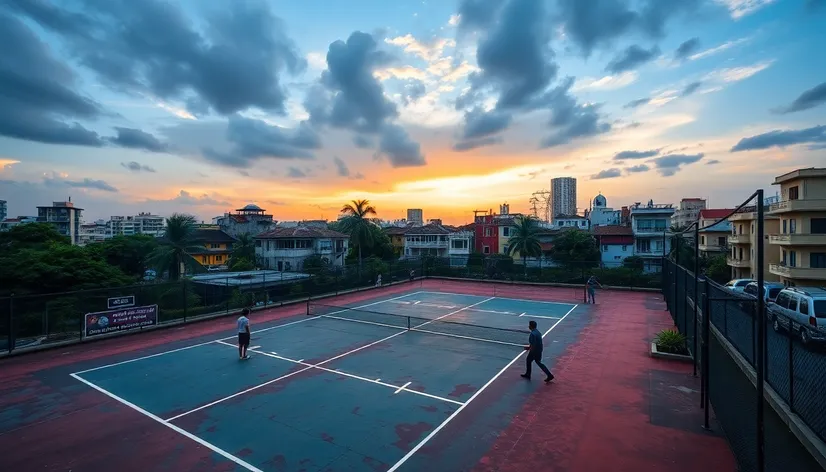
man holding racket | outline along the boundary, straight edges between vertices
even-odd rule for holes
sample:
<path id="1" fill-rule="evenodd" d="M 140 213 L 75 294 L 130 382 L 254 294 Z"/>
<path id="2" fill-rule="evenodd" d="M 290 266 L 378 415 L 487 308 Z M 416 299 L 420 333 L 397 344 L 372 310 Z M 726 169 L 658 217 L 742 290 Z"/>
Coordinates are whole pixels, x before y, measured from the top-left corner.
<path id="1" fill-rule="evenodd" d="M 529 340 L 529 344 L 525 348 L 528 352 L 526 366 L 526 372 L 520 376 L 527 379 L 531 378 L 532 363 L 535 362 L 547 376 L 544 382 L 548 383 L 554 379 L 554 375 L 549 370 L 541 361 L 543 346 L 543 340 L 542 335 L 538 330 L 536 321 L 530 321 L 529 324 L 530 333 Z"/>
<path id="2" fill-rule="evenodd" d="M 246 360 L 250 358 L 247 352 L 249 345 L 251 336 L 250 327 L 250 323 L 248 317 L 250 310 L 249 308 L 243 308 L 241 315 L 237 320 L 238 341 L 239 349 L 239 356 L 241 360 Z"/>

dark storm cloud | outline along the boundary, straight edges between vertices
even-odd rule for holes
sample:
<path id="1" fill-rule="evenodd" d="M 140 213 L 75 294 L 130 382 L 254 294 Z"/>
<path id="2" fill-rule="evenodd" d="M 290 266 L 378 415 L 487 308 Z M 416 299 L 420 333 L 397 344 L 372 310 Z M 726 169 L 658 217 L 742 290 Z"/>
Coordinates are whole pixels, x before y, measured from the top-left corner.
<path id="1" fill-rule="evenodd" d="M 423 81 L 416 79 L 408 79 L 403 89 L 402 100 L 405 105 L 415 102 L 426 94 L 426 88 Z"/>
<path id="2" fill-rule="evenodd" d="M 731 148 L 730 152 L 734 152 L 767 149 L 774 147 L 778 147 L 782 148 L 799 144 L 813 144 L 826 143 L 826 124 L 809 128 L 796 130 L 775 130 L 765 133 L 741 139 L 736 145 Z"/>
<path id="3" fill-rule="evenodd" d="M 361 135 L 357 135 L 353 137 L 353 142 L 356 147 L 361 149 L 365 149 L 372 148 L 374 145 L 373 141 L 368 137 Z"/>
<path id="4" fill-rule="evenodd" d="M 55 59 L 48 47 L 19 19 L 0 11 L 0 135 L 25 140 L 54 144 L 100 146 L 104 144 L 98 134 L 73 121 L 77 119 L 93 120 L 102 114 L 99 104 L 77 93 L 73 88 L 76 78 L 73 71 Z"/>
<path id="5" fill-rule="evenodd" d="M 152 152 L 156 152 L 160 153 L 169 151 L 169 146 L 159 140 L 151 134 L 138 129 L 118 127 L 114 127 L 117 133 L 116 137 L 105 138 L 110 143 L 125 148 L 146 150 Z"/>
<path id="6" fill-rule="evenodd" d="M 650 167 L 644 164 L 640 164 L 642 165 L 632 166 L 625 169 L 628 173 L 639 173 L 646 172 L 650 170 Z"/>
<path id="7" fill-rule="evenodd" d="M 134 161 L 130 161 L 132 162 L 121 163 L 121 166 L 133 172 L 145 172 L 154 173 L 157 171 L 151 167 L 139 163 Z"/>
<path id="8" fill-rule="evenodd" d="M 425 158 L 421 151 L 419 144 L 412 140 L 404 129 L 397 125 L 388 124 L 384 126 L 379 142 L 379 147 L 378 154 L 387 157 L 392 167 L 413 167 L 422 166 L 426 164 Z"/>
<path id="9" fill-rule="evenodd" d="M 288 167 L 287 177 L 294 178 L 298 179 L 307 177 L 307 174 L 303 171 L 302 170 L 295 167 Z"/>
<path id="10" fill-rule="evenodd" d="M 696 81 L 689 84 L 684 87 L 680 93 L 680 97 L 686 97 L 691 95 L 699 89 L 702 84 L 700 81 Z"/>
<path id="11" fill-rule="evenodd" d="M 826 102 L 826 82 L 825 82 L 805 91 L 799 96 L 788 106 L 775 111 L 779 113 L 792 113 L 807 110 L 822 105 Z"/>
<path id="12" fill-rule="evenodd" d="M 482 147 L 489 146 L 502 143 L 503 141 L 502 137 L 493 136 L 489 136 L 479 139 L 465 140 L 455 143 L 452 147 L 453 150 L 459 152 L 466 151 Z"/>
<path id="13" fill-rule="evenodd" d="M 51 186 L 65 186 L 73 188 L 77 188 L 99 190 L 107 192 L 117 193 L 118 189 L 102 180 L 98 180 L 87 178 L 76 180 L 65 179 L 55 174 L 50 177 L 44 177 L 43 180 L 44 184 Z"/>
<path id="14" fill-rule="evenodd" d="M 644 64 L 653 60 L 660 54 L 660 50 L 656 45 L 650 49 L 645 49 L 637 45 L 631 45 L 616 56 L 609 62 L 605 69 L 608 73 L 617 74 L 636 69 Z"/>
<path id="15" fill-rule="evenodd" d="M 60 2 L 53 7 L 41 2 L 16 2 L 13 8 L 64 39 L 69 51 L 82 64 L 95 72 L 102 81 L 116 90 L 209 105 L 217 113 L 227 115 L 252 107 L 283 114 L 286 93 L 279 79 L 281 72 L 299 73 L 307 64 L 285 32 L 284 24 L 274 16 L 267 3 L 262 0 L 231 2 L 231 7 L 206 15 L 202 34 L 176 4 L 157 0 L 128 1 L 122 0 L 91 0 L 82 6 L 68 2 Z"/>
<path id="16" fill-rule="evenodd" d="M 579 48 L 584 56 L 588 57 L 596 48 L 606 45 L 632 31 L 638 31 L 651 38 L 663 37 L 666 24 L 673 18 L 692 11 L 699 5 L 700 0 L 644 0 L 635 4 L 640 7 L 634 11 L 629 0 L 559 0 L 559 20 L 564 26 L 566 33 Z"/>
<path id="17" fill-rule="evenodd" d="M 608 169 L 599 172 L 599 173 L 595 174 L 590 177 L 591 180 L 597 180 L 615 178 L 619 177 L 623 174 L 619 168 L 612 168 Z"/>
<path id="18" fill-rule="evenodd" d="M 702 152 L 694 155 L 678 154 L 672 154 L 654 159 L 653 161 L 659 173 L 663 176 L 672 176 L 678 172 L 683 166 L 698 162 L 705 156 Z"/>
<path id="19" fill-rule="evenodd" d="M 713 165 L 720 164 L 721 162 L 721 161 L 714 159 L 706 162 L 706 165 Z"/>
<path id="20" fill-rule="evenodd" d="M 637 108 L 644 105 L 648 104 L 651 100 L 651 98 L 643 98 L 635 100 L 629 102 L 622 107 L 626 109 L 633 108 Z"/>
<path id="21" fill-rule="evenodd" d="M 304 121 L 295 130 L 268 125 L 262 121 L 232 115 L 227 123 L 226 138 L 235 146 L 231 152 L 222 152 L 209 148 L 203 149 L 202 156 L 208 160 L 231 167 L 248 168 L 256 161 L 264 158 L 287 159 L 310 159 L 314 157 L 312 151 L 321 148 L 321 141 L 315 130 Z"/>
<path id="22" fill-rule="evenodd" d="M 458 13 L 460 16 L 459 28 L 475 29 L 477 28 L 484 29 L 488 28 L 493 22 L 499 9 L 505 0 L 463 0 L 459 2 Z"/>
<path id="23" fill-rule="evenodd" d="M 337 171 L 337 175 L 343 177 L 350 177 L 350 171 L 348 167 L 344 161 L 338 157 L 334 157 L 334 162 Z"/>
<path id="24" fill-rule="evenodd" d="M 659 155 L 661 149 L 655 149 L 653 150 L 640 151 L 632 150 L 622 151 L 615 154 L 613 160 L 637 159 L 641 159 L 653 157 Z"/>
<path id="25" fill-rule="evenodd" d="M 184 190 L 180 190 L 178 195 L 169 199 L 147 199 L 145 203 L 172 203 L 191 206 L 228 206 L 232 204 L 225 200 L 220 200 L 206 194 L 196 196 L 189 192 Z"/>
<path id="26" fill-rule="evenodd" d="M 494 110 L 486 112 L 480 109 L 472 109 L 465 114 L 465 123 L 462 135 L 463 140 L 469 140 L 489 136 L 501 132 L 509 126 L 512 120 L 512 116 L 508 113 Z"/>
<path id="27" fill-rule="evenodd" d="M 553 131 L 550 136 L 546 137 L 539 146 L 544 147 L 551 147 L 568 143 L 575 139 L 590 137 L 605 133 L 611 130 L 611 124 L 602 121 L 599 112 L 599 105 L 590 104 L 586 105 L 579 104 L 569 91 L 574 82 L 573 78 L 569 77 L 558 86 L 547 93 L 543 99 L 546 107 L 551 110 L 550 126 Z"/>
<path id="28" fill-rule="evenodd" d="M 700 48 L 700 43 L 699 38 L 695 37 L 680 44 L 676 50 L 674 54 L 674 59 L 678 61 L 682 61 L 686 59 Z"/>

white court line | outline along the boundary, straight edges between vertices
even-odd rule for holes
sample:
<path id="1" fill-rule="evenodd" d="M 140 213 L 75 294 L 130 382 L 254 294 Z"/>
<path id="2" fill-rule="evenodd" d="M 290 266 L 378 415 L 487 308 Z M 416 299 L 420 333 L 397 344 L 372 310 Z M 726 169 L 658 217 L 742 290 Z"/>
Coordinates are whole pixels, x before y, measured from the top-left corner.
<path id="1" fill-rule="evenodd" d="M 198 411 L 215 405 L 257 389 L 313 368 L 314 367 L 306 367 L 303 369 L 298 370 L 261 384 L 249 388 L 245 390 L 201 406 L 168 419 L 165 421 L 171 421 Z M 331 362 L 335 360 L 388 340 L 407 332 L 407 328 L 403 330 L 381 339 L 336 356 L 316 364 L 315 367 Z M 443 318 L 488 301 L 493 299 L 494 297 L 489 298 L 455 311 L 446 314 L 417 326 L 418 327 L 426 325 Z"/>
<path id="2" fill-rule="evenodd" d="M 406 389 L 406 387 L 410 385 L 412 382 L 409 381 L 402 386 L 397 389 L 394 393 L 395 394 L 397 394 L 402 391 Z"/>
<path id="3" fill-rule="evenodd" d="M 527 313 L 528 312 L 524 312 L 522 313 L 518 316 L 522 317 L 526 315 Z"/>
<path id="4" fill-rule="evenodd" d="M 562 318 L 558 317 L 549 316 L 533 315 L 529 315 L 526 313 L 525 313 L 518 315 L 521 317 L 527 316 L 532 318 L 549 319 L 558 320 Z"/>
<path id="5" fill-rule="evenodd" d="M 339 369 L 329 369 L 316 364 L 304 363 L 304 359 L 296 360 L 277 355 L 275 355 L 262 351 L 250 351 L 258 354 L 292 363 L 314 368 L 327 372 L 342 375 L 351 378 L 395 389 L 399 389 L 394 393 L 398 393 L 403 390 L 412 393 L 438 400 L 461 405 L 461 402 L 415 390 L 405 388 L 413 382 L 409 382 L 401 387 L 380 381 L 380 379 L 375 380 L 342 371 Z M 237 346 L 220 341 L 219 343 L 233 348 Z"/>
<path id="6" fill-rule="evenodd" d="M 207 448 L 246 469 L 252 472 L 263 472 L 262 470 L 204 440 L 186 431 L 181 428 L 167 422 L 153 414 L 124 399 L 119 397 L 108 391 L 84 379 L 78 375 L 73 373 L 71 376 L 77 380 L 119 402 L 184 436 Z"/>
<path id="7" fill-rule="evenodd" d="M 571 306 L 575 307 L 579 305 L 578 304 L 537 300 L 527 299 L 510 298 L 506 297 L 496 296 L 495 299 L 509 300 L 522 302 L 526 302 L 547 304 L 560 305 Z M 432 294 L 441 294 L 452 295 L 479 297 L 478 295 L 472 295 L 457 293 L 450 292 L 432 291 L 422 291 L 417 293 Z"/>
<path id="8" fill-rule="evenodd" d="M 184 347 L 122 361 L 76 372 L 74 374 L 81 374 L 138 361 L 163 355 L 169 354 L 202 346 L 214 343 L 218 341 L 225 341 L 231 339 L 235 339 L 235 335 L 214 340 L 208 341 Z M 290 326 L 319 318 L 316 316 L 311 316 L 299 320 L 253 331 L 250 333 L 255 334 L 271 330 Z M 415 292 L 384 300 L 348 309 L 357 309 L 364 308 L 393 300 L 422 293 L 423 292 Z M 332 313 L 340 313 L 349 310 L 345 309 Z"/>
<path id="9" fill-rule="evenodd" d="M 258 349 L 262 346 L 253 346 L 248 349 L 250 350 Z M 238 347 L 236 346 L 234 345 L 234 347 Z"/>
<path id="10" fill-rule="evenodd" d="M 394 472 L 408 460 L 447 425 L 451 421 L 468 405 L 523 355 L 526 351 L 522 351 L 478 390 L 461 406 L 455 411 L 443 422 L 412 449 L 406 455 L 390 468 L 387 472 Z M 543 338 L 549 333 L 571 313 L 578 305 L 574 305 L 566 314 L 555 323 L 543 334 Z"/>

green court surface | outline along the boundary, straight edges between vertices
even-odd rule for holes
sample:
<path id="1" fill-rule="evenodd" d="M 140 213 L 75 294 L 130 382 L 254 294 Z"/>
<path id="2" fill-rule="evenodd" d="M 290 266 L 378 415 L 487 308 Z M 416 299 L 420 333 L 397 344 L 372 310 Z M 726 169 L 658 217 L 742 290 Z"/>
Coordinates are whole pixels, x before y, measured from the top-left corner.
<path id="1" fill-rule="evenodd" d="M 528 336 L 527 321 L 536 320 L 546 335 L 569 315 L 577 305 L 436 292 L 420 291 L 353 307 L 311 304 L 305 317 L 267 326 L 253 326 L 250 360 L 239 360 L 235 338 L 225 338 L 74 373 L 73 377 L 234 462 L 237 470 L 264 471 L 321 471 L 402 470 L 407 462 L 507 369 L 519 359 Z"/>

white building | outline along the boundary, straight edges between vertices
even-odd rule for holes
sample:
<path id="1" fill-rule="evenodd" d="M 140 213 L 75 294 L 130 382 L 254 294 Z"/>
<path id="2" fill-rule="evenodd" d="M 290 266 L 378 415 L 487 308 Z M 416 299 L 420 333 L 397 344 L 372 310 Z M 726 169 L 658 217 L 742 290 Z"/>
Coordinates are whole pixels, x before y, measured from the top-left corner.
<path id="1" fill-rule="evenodd" d="M 16 218 L 6 218 L 0 222 L 0 232 L 7 231 L 18 225 L 37 222 L 37 217 L 31 216 L 20 216 Z"/>
<path id="2" fill-rule="evenodd" d="M 592 200 L 590 210 L 585 212 L 585 216 L 589 223 L 590 228 L 592 229 L 598 226 L 615 225 L 621 224 L 621 211 L 608 207 L 607 206 L 607 199 L 600 193 Z"/>
<path id="3" fill-rule="evenodd" d="M 582 230 L 589 230 L 589 221 L 586 217 L 578 215 L 560 215 L 553 218 L 552 229 L 576 228 Z"/>
<path id="4" fill-rule="evenodd" d="M 646 271 L 651 272 L 661 271 L 662 259 L 670 250 L 670 222 L 675 210 L 671 204 L 654 204 L 652 199 L 646 204 L 635 203 L 630 209 L 631 225 L 635 241 L 634 255 L 642 257 L 645 261 L 644 266 Z"/>
<path id="5" fill-rule="evenodd" d="M 551 217 L 555 218 L 559 215 L 575 215 L 577 212 L 577 196 L 576 179 L 571 177 L 561 177 L 551 179 Z"/>
<path id="6" fill-rule="evenodd" d="M 635 249 L 635 243 L 633 230 L 631 227 L 618 225 L 602 225 L 593 228 L 593 233 L 601 255 L 601 262 L 603 267 L 608 268 L 613 268 L 620 267 L 626 258 L 634 255 Z"/>
<path id="7" fill-rule="evenodd" d="M 129 236 L 141 234 L 156 237 L 160 237 L 164 235 L 165 229 L 165 221 L 164 217 L 141 212 L 137 215 L 131 216 L 111 216 L 109 220 L 105 222 L 106 226 L 106 239 L 118 236 Z"/>
<path id="8" fill-rule="evenodd" d="M 684 198 L 680 200 L 679 208 L 674 213 L 671 219 L 671 225 L 677 228 L 685 228 L 698 220 L 700 211 L 706 209 L 707 203 L 705 199 L 697 198 Z"/>
<path id="9" fill-rule="evenodd" d="M 1 222 L 7 218 L 7 202 L 4 200 L 0 200 L 0 222 Z"/>
<path id="10" fill-rule="evenodd" d="M 270 231 L 255 236 L 255 244 L 256 256 L 261 262 L 265 268 L 281 271 L 301 271 L 307 258 L 313 256 L 319 256 L 327 260 L 329 264 L 335 267 L 344 267 L 347 253 L 349 237 L 345 234 L 324 228 L 301 225 L 293 227 L 277 227 Z"/>
<path id="11" fill-rule="evenodd" d="M 104 220 L 98 220 L 93 223 L 87 223 L 81 224 L 80 228 L 79 245 L 84 246 L 91 243 L 102 242 L 107 238 L 107 222 Z"/>
<path id="12" fill-rule="evenodd" d="M 79 241 L 79 235 L 83 209 L 74 206 L 70 198 L 67 202 L 55 202 L 50 206 L 37 206 L 38 214 L 37 221 L 50 224 L 62 235 L 69 237 L 71 244 L 77 245 Z"/>
<path id="13" fill-rule="evenodd" d="M 438 257 L 448 257 L 450 245 L 449 234 L 452 232 L 443 226 L 439 225 L 428 224 L 423 226 L 412 227 L 405 233 L 404 248 L 404 256 L 410 258 L 416 258 L 427 255 Z"/>
<path id="14" fill-rule="evenodd" d="M 459 229 L 448 234 L 449 245 L 448 250 L 448 255 L 452 266 L 466 266 L 470 255 L 473 250 L 474 245 L 473 242 L 474 232 L 471 230 L 465 230 Z"/>

